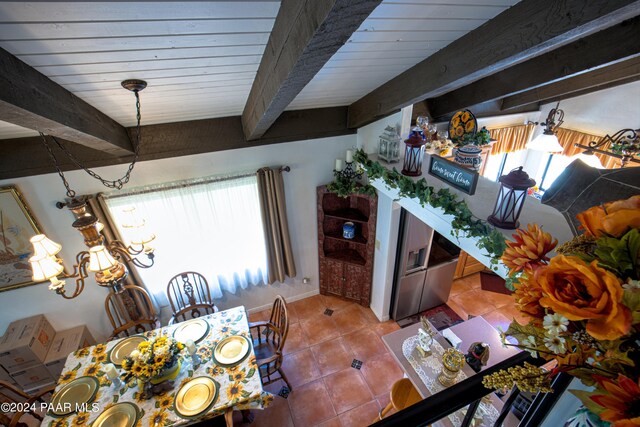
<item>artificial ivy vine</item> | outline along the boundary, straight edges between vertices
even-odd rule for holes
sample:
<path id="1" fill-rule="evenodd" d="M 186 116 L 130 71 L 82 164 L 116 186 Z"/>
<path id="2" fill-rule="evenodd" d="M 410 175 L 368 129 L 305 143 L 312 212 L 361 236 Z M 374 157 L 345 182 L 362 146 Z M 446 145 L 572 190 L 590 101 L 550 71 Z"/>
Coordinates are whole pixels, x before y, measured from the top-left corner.
<path id="1" fill-rule="evenodd" d="M 333 182 L 327 185 L 327 190 L 332 193 L 334 193 L 340 197 L 345 198 L 353 194 L 365 194 L 373 197 L 376 196 L 376 191 L 374 187 L 368 184 L 364 185 L 359 184 L 353 179 L 340 176 L 336 176 Z"/>
<path id="2" fill-rule="evenodd" d="M 487 255 L 491 258 L 491 264 L 495 270 L 502 254 L 506 248 L 505 239 L 502 233 L 486 222 L 473 216 L 469 208 L 464 200 L 460 200 L 449 189 L 443 188 L 437 191 L 423 178 L 416 181 L 403 175 L 394 168 L 390 170 L 384 167 L 380 163 L 370 160 L 363 150 L 359 148 L 354 155 L 354 160 L 362 165 L 370 180 L 382 179 L 389 189 L 398 189 L 400 197 L 417 198 L 423 208 L 427 203 L 433 207 L 443 209 L 445 214 L 449 214 L 455 216 L 451 222 L 453 235 L 458 238 L 462 232 L 463 237 L 473 237 L 478 238 L 478 247 L 487 251 Z"/>

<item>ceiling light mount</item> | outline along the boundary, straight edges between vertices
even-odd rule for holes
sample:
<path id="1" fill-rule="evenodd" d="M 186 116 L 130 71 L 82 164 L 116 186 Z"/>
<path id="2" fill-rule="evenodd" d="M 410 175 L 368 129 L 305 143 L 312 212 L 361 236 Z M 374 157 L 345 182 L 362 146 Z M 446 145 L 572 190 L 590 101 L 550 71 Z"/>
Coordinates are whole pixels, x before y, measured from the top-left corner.
<path id="1" fill-rule="evenodd" d="M 135 79 L 129 79 L 121 82 L 122 87 L 130 91 L 135 92 L 139 92 L 146 88 L 147 86 L 147 82 L 143 80 Z"/>

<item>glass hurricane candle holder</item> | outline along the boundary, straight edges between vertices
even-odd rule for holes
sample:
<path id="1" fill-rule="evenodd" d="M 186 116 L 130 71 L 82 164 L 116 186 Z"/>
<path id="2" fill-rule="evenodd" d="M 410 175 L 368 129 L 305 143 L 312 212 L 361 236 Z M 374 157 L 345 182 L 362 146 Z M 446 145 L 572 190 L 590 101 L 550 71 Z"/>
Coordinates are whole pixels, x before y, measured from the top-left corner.
<path id="1" fill-rule="evenodd" d="M 444 353 L 442 359 L 443 368 L 437 379 L 443 386 L 448 387 L 454 384 L 462 367 L 464 366 L 465 358 L 464 354 L 453 348 L 448 348 Z"/>

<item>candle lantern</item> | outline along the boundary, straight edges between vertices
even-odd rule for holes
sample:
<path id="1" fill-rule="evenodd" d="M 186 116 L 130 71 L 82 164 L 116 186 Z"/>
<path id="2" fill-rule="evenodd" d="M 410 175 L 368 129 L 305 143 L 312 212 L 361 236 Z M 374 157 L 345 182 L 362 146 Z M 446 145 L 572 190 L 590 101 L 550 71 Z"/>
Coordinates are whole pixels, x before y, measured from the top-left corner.
<path id="1" fill-rule="evenodd" d="M 522 209 L 527 193 L 528 188 L 535 186 L 536 182 L 528 176 L 521 166 L 513 170 L 507 175 L 503 175 L 499 180 L 501 185 L 495 207 L 493 212 L 488 218 L 488 222 L 497 227 L 505 229 L 515 229 L 519 227 L 518 219 Z"/>
<path id="2" fill-rule="evenodd" d="M 422 174 L 421 169 L 424 155 L 426 140 L 425 142 L 423 131 L 418 127 L 414 127 L 411 132 L 409 138 L 403 142 L 405 142 L 405 154 L 402 174 L 409 176 L 418 176 Z"/>
<path id="3" fill-rule="evenodd" d="M 398 162 L 399 160 L 400 138 L 397 133 L 395 128 L 391 126 L 387 126 L 384 131 L 384 134 L 380 135 L 378 151 L 378 158 L 384 160 L 388 163 Z"/>

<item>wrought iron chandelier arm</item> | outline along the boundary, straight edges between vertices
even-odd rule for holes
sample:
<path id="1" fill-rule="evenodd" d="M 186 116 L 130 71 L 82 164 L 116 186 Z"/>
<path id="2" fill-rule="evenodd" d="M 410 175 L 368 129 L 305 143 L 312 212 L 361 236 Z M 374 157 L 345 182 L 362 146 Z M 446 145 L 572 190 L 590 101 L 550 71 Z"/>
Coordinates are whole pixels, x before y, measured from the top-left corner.
<path id="1" fill-rule="evenodd" d="M 147 264 L 142 262 L 137 258 L 135 256 L 141 253 L 143 253 L 143 249 L 131 251 L 131 246 L 127 247 L 122 242 L 118 241 L 112 241 L 106 245 L 108 250 L 112 255 L 116 259 L 131 263 L 137 267 L 142 268 L 148 268 L 154 265 L 154 253 L 146 253 L 146 254 L 151 263 Z"/>
<path id="2" fill-rule="evenodd" d="M 74 272 L 71 274 L 66 274 L 62 277 L 66 278 L 75 279 L 75 287 L 74 291 L 70 296 L 66 292 L 66 286 L 55 289 L 56 293 L 67 299 L 73 299 L 79 295 L 84 289 L 85 284 L 84 280 L 88 277 L 87 266 L 89 262 L 89 253 L 86 251 L 81 251 L 76 257 L 76 265 L 74 265 Z"/>

